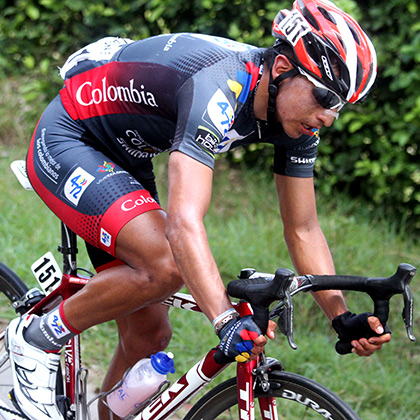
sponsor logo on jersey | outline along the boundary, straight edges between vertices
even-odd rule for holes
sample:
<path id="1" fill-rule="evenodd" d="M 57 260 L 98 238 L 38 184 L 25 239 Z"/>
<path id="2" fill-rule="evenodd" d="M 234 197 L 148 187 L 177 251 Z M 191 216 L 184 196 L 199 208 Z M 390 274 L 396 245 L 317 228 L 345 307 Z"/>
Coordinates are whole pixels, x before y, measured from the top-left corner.
<path id="1" fill-rule="evenodd" d="M 181 34 L 175 34 L 169 39 L 164 48 L 164 51 L 167 52 L 171 49 L 176 42 L 176 40 Z"/>
<path id="2" fill-rule="evenodd" d="M 310 158 L 305 158 L 293 156 L 291 156 L 290 159 L 293 164 L 312 164 L 316 161 L 316 157 Z"/>
<path id="3" fill-rule="evenodd" d="M 117 137 L 117 141 L 126 152 L 135 158 L 151 158 L 165 151 L 166 150 L 161 149 L 146 142 L 137 130 L 129 129 L 125 131 L 125 137 Z M 172 143 L 172 141 L 169 142 Z"/>
<path id="4" fill-rule="evenodd" d="M 64 194 L 66 198 L 76 206 L 78 205 L 80 199 L 90 184 L 95 178 L 83 169 L 81 167 L 77 167 L 68 178 L 64 186 Z"/>
<path id="5" fill-rule="evenodd" d="M 115 164 L 110 162 L 104 161 L 103 165 L 99 165 L 97 169 L 97 172 L 102 172 L 100 173 L 107 172 L 114 172 Z"/>
<path id="6" fill-rule="evenodd" d="M 213 156 L 216 152 L 218 146 L 219 140 L 215 134 L 205 127 L 199 125 L 196 135 L 195 141 L 198 143 L 200 147 Z"/>
<path id="7" fill-rule="evenodd" d="M 108 233 L 105 229 L 101 228 L 100 237 L 100 242 L 107 247 L 110 247 L 112 242 L 112 235 Z"/>
<path id="8" fill-rule="evenodd" d="M 86 81 L 77 88 L 75 97 L 78 103 L 83 106 L 97 105 L 102 103 L 119 101 L 120 102 L 127 102 L 146 105 L 153 107 L 158 107 L 153 93 L 146 91 L 143 83 L 136 88 L 135 79 L 131 79 L 128 83 L 128 86 L 116 86 L 108 83 L 107 77 L 105 76 L 100 80 Z"/>
<path id="9" fill-rule="evenodd" d="M 209 102 L 207 106 L 207 111 L 210 118 L 212 122 L 217 129 L 222 135 L 224 137 L 230 128 L 233 123 L 234 115 L 234 111 L 228 100 L 222 90 L 218 89 L 212 97 Z"/>
<path id="10" fill-rule="evenodd" d="M 157 204 L 155 200 L 151 197 L 146 195 L 146 196 L 142 194 L 137 198 L 136 199 L 130 198 L 128 199 L 121 204 L 121 210 L 126 211 L 124 212 L 130 211 L 136 208 L 137 207 L 149 204 Z"/>

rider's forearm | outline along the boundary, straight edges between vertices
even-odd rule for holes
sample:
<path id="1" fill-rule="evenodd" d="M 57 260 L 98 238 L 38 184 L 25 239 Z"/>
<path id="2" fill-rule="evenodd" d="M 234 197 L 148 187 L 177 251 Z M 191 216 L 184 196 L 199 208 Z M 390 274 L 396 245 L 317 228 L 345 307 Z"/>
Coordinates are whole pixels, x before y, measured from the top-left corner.
<path id="1" fill-rule="evenodd" d="M 285 232 L 285 236 L 291 258 L 295 268 L 299 274 L 335 274 L 335 270 L 333 260 L 326 240 L 319 226 L 310 231 L 295 233 Z M 342 313 L 348 310 L 341 291 L 329 290 L 320 292 L 313 293 L 314 298 L 329 320 L 331 320 Z"/>
<path id="2" fill-rule="evenodd" d="M 226 310 L 232 307 L 209 246 L 205 229 L 204 224 L 200 221 L 193 222 L 189 221 L 174 221 L 168 220 L 167 236 L 178 268 L 183 279 L 190 292 L 196 300 L 200 308 L 211 321 Z"/>

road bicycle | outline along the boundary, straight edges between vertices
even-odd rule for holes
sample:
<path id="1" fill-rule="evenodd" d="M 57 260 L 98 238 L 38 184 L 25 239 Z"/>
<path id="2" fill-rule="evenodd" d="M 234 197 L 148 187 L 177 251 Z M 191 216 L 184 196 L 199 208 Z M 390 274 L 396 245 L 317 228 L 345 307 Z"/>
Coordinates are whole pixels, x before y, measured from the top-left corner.
<path id="1" fill-rule="evenodd" d="M 218 385 L 201 397 L 184 416 L 185 420 L 212 420 L 216 418 L 224 419 L 253 420 L 257 417 L 263 420 L 300 419 L 361 420 L 354 410 L 332 391 L 310 379 L 285 370 L 279 361 L 262 353 L 254 362 L 236 363 L 236 376 Z M 293 336 L 293 296 L 300 292 L 328 290 L 334 289 L 366 292 L 373 300 L 375 316 L 385 325 L 389 315 L 389 300 L 396 294 L 402 294 L 404 302 L 403 318 L 409 339 L 413 341 L 413 298 L 410 288 L 410 283 L 416 272 L 415 267 L 402 263 L 391 277 L 372 278 L 355 276 L 320 276 L 314 275 L 296 276 L 288 269 L 278 269 L 275 274 L 260 273 L 253 269 L 243 269 L 237 279 L 230 282 L 227 287 L 230 296 L 240 300 L 233 303 L 241 316 L 252 314 L 263 331 L 269 319 L 277 320 L 281 332 L 286 336 L 291 347 L 297 348 Z M 62 223 L 61 228 L 61 244 L 58 249 L 63 255 L 62 271 L 51 253 L 47 253 L 32 265 L 32 269 L 41 287 L 29 289 L 11 269 L 0 262 L 0 290 L 8 299 L 18 315 L 35 313 L 39 315 L 50 310 L 79 290 L 90 280 L 92 274 L 76 266 L 77 236 Z M 203 358 L 171 385 L 166 381 L 158 391 L 126 417 L 127 420 L 159 420 L 169 418 L 225 369 L 231 363 L 224 360 L 218 348 L 211 348 Z M 81 363 L 80 336 L 75 336 L 64 348 L 63 373 L 59 370 L 56 387 L 57 404 L 65 420 L 91 420 L 91 405 L 99 399 L 105 403 L 107 393 L 102 393 L 88 401 L 87 392 L 88 371 Z M 1 377 L 0 418 L 14 420 L 25 418 L 13 404 L 12 378 L 5 379 Z M 175 308 L 197 312 L 201 312 L 192 296 L 184 293 L 177 293 L 162 303 Z M 31 190 L 26 174 L 24 160 L 12 163 L 12 168 L 24 187 Z M 10 374 L 7 350 L 0 353 L 0 370 Z M 5 331 L 0 333 L 0 341 L 4 342 Z"/>

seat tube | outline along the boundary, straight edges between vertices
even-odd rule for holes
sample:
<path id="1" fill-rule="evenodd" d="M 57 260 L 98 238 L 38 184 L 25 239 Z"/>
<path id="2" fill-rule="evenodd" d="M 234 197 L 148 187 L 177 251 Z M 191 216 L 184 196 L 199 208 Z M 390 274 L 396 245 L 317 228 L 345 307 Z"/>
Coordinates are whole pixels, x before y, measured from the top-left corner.
<path id="1" fill-rule="evenodd" d="M 252 373 L 256 366 L 256 361 L 252 361 L 245 363 L 237 363 L 237 384 L 238 408 L 239 420 L 254 420 L 255 416 L 254 409 L 254 398 L 253 393 L 254 377 Z"/>
<path id="2" fill-rule="evenodd" d="M 71 275 L 77 275 L 77 269 L 76 256 L 78 252 L 77 245 L 77 237 L 75 233 L 70 229 L 61 221 L 61 244 L 58 248 L 59 252 L 63 253 L 63 273 Z"/>

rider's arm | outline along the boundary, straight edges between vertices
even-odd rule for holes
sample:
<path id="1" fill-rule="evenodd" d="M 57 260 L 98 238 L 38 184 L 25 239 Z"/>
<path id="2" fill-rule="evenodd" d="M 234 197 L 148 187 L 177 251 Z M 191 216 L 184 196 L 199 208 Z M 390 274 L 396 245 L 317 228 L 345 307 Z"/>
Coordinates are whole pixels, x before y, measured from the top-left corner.
<path id="1" fill-rule="evenodd" d="M 305 178 L 291 177 L 275 174 L 275 179 L 279 200 L 280 209 L 284 227 L 284 235 L 294 267 L 299 274 L 335 274 L 334 263 L 327 242 L 318 222 L 314 189 L 313 178 Z M 343 297 L 340 291 L 324 291 L 313 294 L 317 302 L 330 320 L 336 316 L 347 311 Z"/>
<path id="2" fill-rule="evenodd" d="M 231 307 L 227 294 L 210 249 L 203 221 L 208 209 L 211 197 L 213 172 L 209 167 L 180 152 L 172 152 L 169 159 L 168 189 L 169 193 L 168 199 L 167 236 L 176 262 L 181 275 L 190 291 L 202 310 L 211 321 Z"/>
<path id="3" fill-rule="evenodd" d="M 333 260 L 327 242 L 318 222 L 314 187 L 312 178 L 303 178 L 291 177 L 275 174 L 275 179 L 279 200 L 281 214 L 284 226 L 284 235 L 292 261 L 299 274 L 335 274 Z M 348 310 L 341 291 L 325 291 L 313 293 L 314 298 L 330 320 Z M 381 348 L 383 344 L 390 341 L 390 334 L 386 334 L 379 337 L 373 337 L 368 340 L 364 338 L 352 341 L 355 353 L 360 356 L 369 356 Z M 379 321 L 376 317 L 369 317 L 369 323 L 372 329 L 380 335 L 383 331 Z"/>
<path id="4" fill-rule="evenodd" d="M 180 152 L 172 152 L 169 158 L 167 224 L 167 235 L 177 266 L 186 285 L 202 310 L 211 321 L 224 312 L 232 307 L 210 249 L 203 221 L 208 209 L 211 197 L 213 170 L 194 159 Z M 253 357 L 262 351 L 267 340 L 265 336 L 261 335 L 254 340 Z M 267 333 L 268 337 L 274 338 L 274 324 L 270 323 Z"/>

